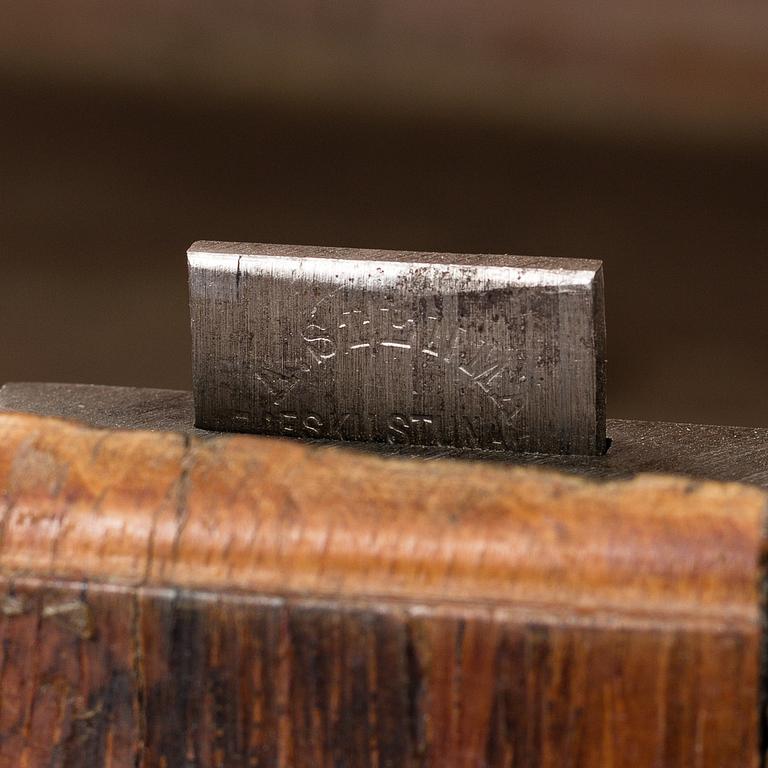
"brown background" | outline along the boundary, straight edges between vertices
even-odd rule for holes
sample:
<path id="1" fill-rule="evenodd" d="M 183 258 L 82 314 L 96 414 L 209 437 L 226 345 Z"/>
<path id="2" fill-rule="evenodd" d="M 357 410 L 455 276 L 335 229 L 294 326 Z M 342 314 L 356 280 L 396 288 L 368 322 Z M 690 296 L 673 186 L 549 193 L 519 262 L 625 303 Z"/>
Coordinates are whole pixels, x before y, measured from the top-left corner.
<path id="1" fill-rule="evenodd" d="M 188 243 L 200 238 L 599 258 L 605 261 L 609 343 L 609 416 L 755 425 L 768 425 L 768 323 L 765 296 L 768 274 L 768 7 L 758 2 L 655 3 L 505 3 L 296 0 L 256 3 L 74 1 L 56 10 L 39 1 L 0 0 L 0 380 L 53 380 L 189 388 L 190 381 L 184 253 Z"/>

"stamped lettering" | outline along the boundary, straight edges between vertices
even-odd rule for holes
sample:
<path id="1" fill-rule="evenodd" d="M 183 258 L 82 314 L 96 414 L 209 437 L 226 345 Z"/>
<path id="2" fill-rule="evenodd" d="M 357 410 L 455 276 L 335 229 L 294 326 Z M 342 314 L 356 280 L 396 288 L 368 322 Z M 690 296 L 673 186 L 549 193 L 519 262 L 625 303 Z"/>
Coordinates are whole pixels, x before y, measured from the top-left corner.
<path id="1" fill-rule="evenodd" d="M 295 437 L 554 453 L 599 453 L 604 447 L 602 281 L 599 263 L 437 254 L 406 254 L 303 247 L 205 243 L 190 250 L 196 419 L 199 425 Z"/>

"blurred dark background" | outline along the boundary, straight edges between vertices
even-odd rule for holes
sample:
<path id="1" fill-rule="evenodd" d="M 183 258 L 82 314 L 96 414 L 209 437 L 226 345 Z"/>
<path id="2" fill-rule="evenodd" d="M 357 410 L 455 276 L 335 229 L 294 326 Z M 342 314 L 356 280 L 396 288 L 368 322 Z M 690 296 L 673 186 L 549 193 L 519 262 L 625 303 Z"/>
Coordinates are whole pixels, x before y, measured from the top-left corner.
<path id="1" fill-rule="evenodd" d="M 58 5 L 40 0 L 0 0 L 0 380 L 74 381 L 182 388 L 190 387 L 185 248 L 197 238 L 599 258 L 605 262 L 609 344 L 609 416 L 768 426 L 768 4 L 761 0 L 618 0 L 603 2 L 431 0 L 249 0 L 74 0 Z"/>

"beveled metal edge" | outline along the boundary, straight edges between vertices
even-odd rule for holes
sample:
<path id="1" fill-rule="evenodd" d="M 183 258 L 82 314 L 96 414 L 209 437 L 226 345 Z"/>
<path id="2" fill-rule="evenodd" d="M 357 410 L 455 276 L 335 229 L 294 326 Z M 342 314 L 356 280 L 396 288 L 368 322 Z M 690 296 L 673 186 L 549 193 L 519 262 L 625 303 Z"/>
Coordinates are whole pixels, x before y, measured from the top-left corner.
<path id="1" fill-rule="evenodd" d="M 495 278 L 509 281 L 521 285 L 586 286 L 592 285 L 602 270 L 602 261 L 596 260 L 560 259 L 500 254 L 467 254 L 347 248 L 315 246 L 226 242 L 201 240 L 192 244 L 187 251 L 188 264 L 193 267 L 210 267 L 236 269 L 241 260 L 268 261 L 270 270 L 285 262 L 312 261 L 315 269 L 321 272 L 333 259 L 405 271 L 421 267 L 452 267 L 468 269 L 481 268 Z"/>

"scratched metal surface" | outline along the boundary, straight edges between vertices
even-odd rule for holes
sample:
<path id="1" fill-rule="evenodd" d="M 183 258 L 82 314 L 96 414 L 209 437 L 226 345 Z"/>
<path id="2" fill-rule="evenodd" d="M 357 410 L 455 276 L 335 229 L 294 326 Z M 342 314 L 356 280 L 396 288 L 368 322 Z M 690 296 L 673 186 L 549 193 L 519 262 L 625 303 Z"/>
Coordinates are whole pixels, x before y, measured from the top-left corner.
<path id="1" fill-rule="evenodd" d="M 193 348 L 193 381 L 197 424 L 208 429 L 400 444 L 562 454 L 600 454 L 605 447 L 605 335 L 601 262 L 505 256 L 478 256 L 287 246 L 199 242 L 188 251 Z"/>
<path id="2" fill-rule="evenodd" d="M 768 429 L 616 420 L 608 420 L 607 427 L 612 443 L 607 453 L 599 456 L 558 456 L 389 445 L 342 443 L 331 441 L 311 441 L 320 447 L 333 446 L 346 451 L 372 451 L 383 457 L 407 457 L 418 460 L 433 460 L 439 458 L 460 458 L 466 460 L 490 460 L 509 465 L 535 465 L 599 479 L 625 478 L 640 472 L 670 473 L 722 481 L 739 481 L 768 488 Z M 92 426 L 103 428 L 165 430 L 176 431 L 214 440 L 221 434 L 195 428 L 192 393 L 179 391 L 74 384 L 12 383 L 0 388 L 0 411 L 19 411 L 79 420 Z"/>

